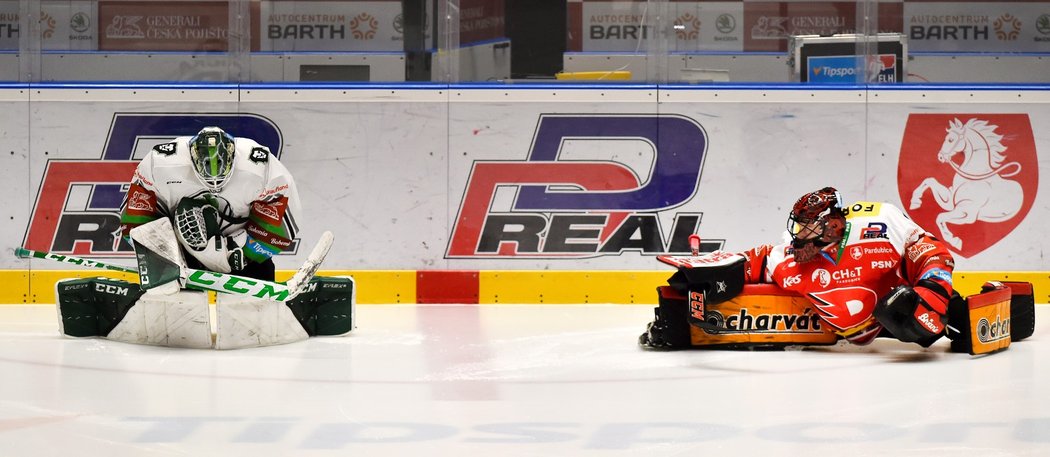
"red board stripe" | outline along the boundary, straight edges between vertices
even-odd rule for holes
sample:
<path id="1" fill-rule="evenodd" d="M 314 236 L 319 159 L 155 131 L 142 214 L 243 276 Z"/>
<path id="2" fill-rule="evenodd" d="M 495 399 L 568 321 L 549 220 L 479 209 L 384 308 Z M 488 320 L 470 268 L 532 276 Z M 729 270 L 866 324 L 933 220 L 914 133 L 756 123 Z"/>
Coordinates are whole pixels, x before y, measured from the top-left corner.
<path id="1" fill-rule="evenodd" d="M 416 304 L 479 304 L 479 275 L 477 270 L 432 270 L 430 271 L 416 271 Z"/>

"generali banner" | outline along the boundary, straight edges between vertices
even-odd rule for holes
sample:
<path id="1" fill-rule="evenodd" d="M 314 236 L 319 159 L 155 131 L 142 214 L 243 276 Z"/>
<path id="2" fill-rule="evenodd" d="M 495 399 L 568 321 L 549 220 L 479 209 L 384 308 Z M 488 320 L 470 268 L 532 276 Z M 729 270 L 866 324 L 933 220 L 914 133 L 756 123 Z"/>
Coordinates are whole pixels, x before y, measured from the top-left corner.
<path id="1" fill-rule="evenodd" d="M 182 1 L 174 2 L 103 0 L 98 2 L 99 50 L 106 51 L 183 51 L 196 52 L 223 51 L 228 50 L 229 20 L 227 3 L 210 1 Z"/>
<path id="2" fill-rule="evenodd" d="M 298 242 L 309 246 L 324 229 L 337 236 L 326 269 L 653 269 L 659 254 L 689 252 L 688 235 L 699 233 L 705 250 L 741 251 L 759 244 L 780 242 L 790 206 L 800 194 L 826 186 L 838 187 L 847 201 L 876 200 L 896 205 L 951 247 L 961 270 L 1041 270 L 1047 268 L 1038 245 L 1050 220 L 1045 161 L 1050 139 L 1039 126 L 1050 125 L 1050 105 L 1043 92 L 990 92 L 971 103 L 967 91 L 907 92 L 915 101 L 864 103 L 854 90 L 828 90 L 800 102 L 799 94 L 789 90 L 722 91 L 715 101 L 709 89 L 570 89 L 554 86 L 540 89 L 455 88 L 453 95 L 435 94 L 448 88 L 382 91 L 381 97 L 362 89 L 249 91 L 236 103 L 184 102 L 141 88 L 135 101 L 106 101 L 106 89 L 93 89 L 92 99 L 81 102 L 58 89 L 40 89 L 43 102 L 0 114 L 6 128 L 29 136 L 0 138 L 0 148 L 41 153 L 3 155 L 7 173 L 25 178 L 5 181 L 0 190 L 13 199 L 11 219 L 0 226 L 7 252 L 17 247 L 98 258 L 131 258 L 131 248 L 118 237 L 119 208 L 135 165 L 154 145 L 212 124 L 267 145 L 295 177 L 303 204 Z M 308 248 L 278 257 L 279 268 L 295 268 Z M 17 268 L 13 257 L 0 257 L 0 268 Z"/>
<path id="3" fill-rule="evenodd" d="M 290 1 L 277 0 L 250 3 L 251 51 L 378 51 L 399 52 L 403 50 L 404 25 L 401 2 L 396 0 Z M 100 0 L 97 7 L 98 51 L 223 51 L 228 49 L 229 23 L 229 5 L 225 2 L 201 1 L 156 2 L 151 1 Z M 460 44 L 465 44 L 499 38 L 504 35 L 505 21 L 502 2 L 494 0 L 463 0 L 459 5 Z M 428 7 L 426 23 L 427 36 L 432 35 L 434 11 Z"/>

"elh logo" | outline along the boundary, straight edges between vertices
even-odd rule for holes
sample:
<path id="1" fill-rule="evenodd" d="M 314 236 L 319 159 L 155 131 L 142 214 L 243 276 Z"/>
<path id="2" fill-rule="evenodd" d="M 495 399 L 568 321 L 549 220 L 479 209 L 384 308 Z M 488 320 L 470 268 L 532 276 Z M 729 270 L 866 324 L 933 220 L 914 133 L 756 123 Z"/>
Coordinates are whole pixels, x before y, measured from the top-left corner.
<path id="1" fill-rule="evenodd" d="M 890 54 L 881 54 L 877 55 L 870 55 L 866 57 L 868 72 L 868 77 L 870 81 L 877 82 L 895 82 L 899 81 L 896 60 L 896 55 Z"/>
<path id="2" fill-rule="evenodd" d="M 910 114 L 904 131 L 898 169 L 898 190 L 909 216 L 921 226 L 946 242 L 952 250 L 965 257 L 971 257 L 985 250 L 1012 232 L 1025 217 L 1033 206 L 1038 186 L 1038 165 L 1033 132 L 1028 114 Z"/>
<path id="3" fill-rule="evenodd" d="M 204 126 L 217 126 L 235 135 L 248 137 L 270 147 L 273 154 L 278 157 L 283 143 L 279 129 L 270 119 L 250 114 L 219 114 L 115 113 L 100 159 L 52 159 L 47 162 L 23 243 L 27 249 L 63 254 L 109 257 L 133 256 L 133 248 L 119 235 L 120 219 L 120 206 L 126 195 L 132 175 L 139 162 L 133 157 L 140 140 L 150 146 L 181 136 L 195 135 Z M 132 204 L 146 204 L 134 198 Z"/>
<path id="4" fill-rule="evenodd" d="M 697 193 L 708 141 L 705 131 L 695 120 L 679 115 L 540 115 L 527 160 L 521 161 L 476 161 L 473 165 L 446 252 L 446 258 L 574 258 L 621 254 L 627 250 L 649 255 L 690 252 L 687 236 L 695 232 L 702 215 L 698 213 L 675 213 L 671 229 L 667 233 L 661 228 L 659 214 L 689 202 Z M 608 152 L 611 142 L 635 142 L 652 151 L 652 161 L 645 167 L 631 167 Z M 589 146 L 600 158 L 592 160 L 573 160 L 563 149 L 568 144 Z M 722 240 L 706 240 L 700 249 L 710 252 L 721 247 Z"/>

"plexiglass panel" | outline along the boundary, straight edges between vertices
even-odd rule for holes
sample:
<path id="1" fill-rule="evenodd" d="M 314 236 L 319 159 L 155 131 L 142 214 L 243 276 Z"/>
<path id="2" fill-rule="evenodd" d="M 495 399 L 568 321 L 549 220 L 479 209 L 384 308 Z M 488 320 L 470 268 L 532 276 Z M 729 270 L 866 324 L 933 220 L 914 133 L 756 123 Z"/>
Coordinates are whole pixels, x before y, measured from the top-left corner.
<path id="1" fill-rule="evenodd" d="M 0 0 L 0 81 L 347 82 L 512 82 L 537 80 L 714 83 L 931 83 L 1048 82 L 1050 73 L 1050 1 L 991 2 L 907 0 L 885 1 L 812 1 L 481 0 Z"/>

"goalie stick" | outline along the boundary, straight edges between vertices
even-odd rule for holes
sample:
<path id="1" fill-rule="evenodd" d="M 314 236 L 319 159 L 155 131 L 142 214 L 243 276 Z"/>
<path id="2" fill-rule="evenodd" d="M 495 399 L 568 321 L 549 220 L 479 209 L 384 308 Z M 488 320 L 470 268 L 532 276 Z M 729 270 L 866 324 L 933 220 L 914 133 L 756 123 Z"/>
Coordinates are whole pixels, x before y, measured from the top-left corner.
<path id="1" fill-rule="evenodd" d="M 137 274 L 138 270 L 133 268 L 120 265 L 110 264 L 93 260 L 70 256 L 30 250 L 23 248 L 17 248 L 15 253 L 18 258 L 34 258 L 52 260 L 59 262 L 73 264 L 93 268 L 129 273 Z"/>
<path id="2" fill-rule="evenodd" d="M 316 273 L 331 248 L 334 238 L 330 231 L 326 231 L 322 235 L 305 262 L 288 281 L 282 283 L 256 279 L 230 274 L 187 268 L 182 268 L 179 275 L 179 281 L 183 287 L 239 295 L 243 295 L 283 302 L 292 299 L 304 290 L 306 286 Z M 94 268 L 123 272 L 141 274 L 137 269 L 72 256 L 55 254 L 18 248 L 15 255 L 21 258 L 35 258 L 51 260 Z"/>

